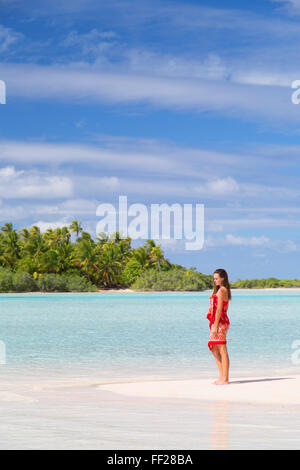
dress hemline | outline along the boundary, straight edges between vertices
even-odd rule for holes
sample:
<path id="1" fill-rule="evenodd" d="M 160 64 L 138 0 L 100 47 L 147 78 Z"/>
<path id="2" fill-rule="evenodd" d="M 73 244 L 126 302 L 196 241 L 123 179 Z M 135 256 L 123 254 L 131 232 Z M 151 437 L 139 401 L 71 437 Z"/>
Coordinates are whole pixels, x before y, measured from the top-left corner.
<path id="1" fill-rule="evenodd" d="M 212 352 L 212 346 L 215 344 L 227 344 L 227 341 L 212 341 L 208 342 L 208 347 Z"/>

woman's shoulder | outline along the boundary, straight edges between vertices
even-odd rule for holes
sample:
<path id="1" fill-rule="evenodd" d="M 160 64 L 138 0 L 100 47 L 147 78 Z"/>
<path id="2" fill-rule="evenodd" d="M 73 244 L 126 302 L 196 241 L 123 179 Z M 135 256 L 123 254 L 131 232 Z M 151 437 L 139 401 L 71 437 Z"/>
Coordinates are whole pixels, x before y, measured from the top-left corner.
<path id="1" fill-rule="evenodd" d="M 218 291 L 218 292 L 222 292 L 227 293 L 228 291 L 228 290 L 225 286 L 221 286 Z"/>
<path id="2" fill-rule="evenodd" d="M 228 299 L 228 290 L 225 286 L 221 286 L 218 290 L 217 293 L 214 293 L 210 294 L 209 298 L 216 297 L 218 298 L 221 294 L 222 297 L 227 297 Z"/>
<path id="3" fill-rule="evenodd" d="M 225 286 L 221 286 L 219 290 L 219 291 L 223 298 L 224 296 L 227 301 L 228 299 L 228 290 Z"/>

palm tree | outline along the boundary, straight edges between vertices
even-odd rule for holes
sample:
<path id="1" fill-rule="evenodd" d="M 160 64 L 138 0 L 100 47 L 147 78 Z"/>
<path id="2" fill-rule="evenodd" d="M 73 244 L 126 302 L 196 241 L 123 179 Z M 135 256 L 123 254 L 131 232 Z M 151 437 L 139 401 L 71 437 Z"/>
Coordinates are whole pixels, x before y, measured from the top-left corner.
<path id="1" fill-rule="evenodd" d="M 72 244 L 66 243 L 57 247 L 55 250 L 57 258 L 57 272 L 60 273 L 67 272 L 73 269 L 74 267 L 74 263 L 75 259 L 74 254 L 74 248 Z"/>
<path id="2" fill-rule="evenodd" d="M 124 264 L 128 263 L 127 262 L 131 257 L 131 252 L 130 254 L 131 248 L 131 239 L 129 236 L 128 238 L 120 240 L 119 244 L 117 245 L 119 250 L 119 252 Z"/>
<path id="3" fill-rule="evenodd" d="M 2 239 L 2 251 L 1 260 L 4 265 L 9 267 L 13 269 L 15 266 L 15 264 L 20 257 L 20 251 L 18 235 L 16 231 L 12 229 L 12 224 L 5 224 L 2 229 L 5 235 Z M 6 228 L 8 229 L 6 232 Z"/>
<path id="4" fill-rule="evenodd" d="M 159 271 L 161 271 L 161 264 L 164 259 L 163 251 L 161 249 L 160 245 L 152 248 L 150 254 L 150 260 L 151 264 L 157 265 Z"/>
<path id="5" fill-rule="evenodd" d="M 86 240 L 92 243 L 94 243 L 94 242 L 91 236 L 88 232 L 82 231 L 81 233 L 81 237 L 77 240 L 79 241 Z"/>
<path id="6" fill-rule="evenodd" d="M 43 237 L 48 247 L 50 247 L 55 244 L 55 233 L 53 229 L 51 228 L 49 228 L 44 232 Z"/>
<path id="7" fill-rule="evenodd" d="M 55 238 L 55 242 L 56 244 L 61 246 L 62 244 L 67 243 L 68 245 L 70 238 L 71 235 L 67 227 L 63 227 L 61 228 L 59 227 L 54 230 Z"/>
<path id="8" fill-rule="evenodd" d="M 91 280 L 91 272 L 94 270 L 98 271 L 99 269 L 97 265 L 97 253 L 95 249 L 94 242 L 92 244 L 91 240 L 85 239 L 81 239 L 77 246 L 76 260 L 78 260 L 80 267 L 84 268 L 89 281 Z"/>
<path id="9" fill-rule="evenodd" d="M 43 254 L 41 262 L 41 272 L 52 273 L 58 273 L 59 269 L 58 254 L 55 248 L 48 248 L 46 252 Z"/>
<path id="10" fill-rule="evenodd" d="M 109 241 L 109 237 L 107 233 L 105 232 L 101 232 L 101 234 L 100 232 L 96 238 L 97 242 L 98 245 L 102 247 L 103 245 Z"/>
<path id="11" fill-rule="evenodd" d="M 8 234 L 14 232 L 13 226 L 12 223 L 5 223 L 1 228 L 1 229 L 4 234 Z"/>
<path id="12" fill-rule="evenodd" d="M 45 241 L 38 226 L 34 226 L 29 229 L 24 228 L 19 232 L 20 240 L 20 251 L 21 259 L 19 264 L 18 262 L 18 266 L 27 271 L 32 273 L 36 271 L 38 272 L 41 270 L 42 256 L 46 249 Z"/>
<path id="13" fill-rule="evenodd" d="M 121 273 L 122 267 L 122 261 L 118 247 L 111 242 L 108 242 L 103 248 L 100 258 L 98 262 L 99 270 L 99 274 L 102 282 L 105 287 L 112 286 L 116 285 L 119 281 L 119 277 Z"/>
<path id="14" fill-rule="evenodd" d="M 109 238 L 110 238 L 110 240 L 114 242 L 114 243 L 118 245 L 123 239 L 124 241 L 124 239 L 120 233 L 119 231 L 116 231 L 112 233 Z"/>
<path id="15" fill-rule="evenodd" d="M 69 225 L 69 229 L 70 229 L 72 233 L 75 232 L 76 232 L 76 240 L 78 239 L 79 235 L 83 230 L 82 226 L 82 222 L 77 222 L 79 221 L 75 220 Z"/>
<path id="16" fill-rule="evenodd" d="M 143 268 L 146 268 L 148 263 L 148 259 L 149 257 L 143 245 L 140 247 L 132 250 L 132 256 L 140 263 Z"/>

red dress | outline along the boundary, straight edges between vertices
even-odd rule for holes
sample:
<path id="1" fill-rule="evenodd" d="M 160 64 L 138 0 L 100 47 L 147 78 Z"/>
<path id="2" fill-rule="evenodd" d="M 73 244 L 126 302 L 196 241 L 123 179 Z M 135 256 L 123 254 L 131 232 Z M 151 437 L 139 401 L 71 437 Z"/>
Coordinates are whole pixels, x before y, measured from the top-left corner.
<path id="1" fill-rule="evenodd" d="M 222 310 L 218 325 L 217 334 L 215 335 L 210 332 L 210 334 L 208 344 L 209 349 L 212 351 L 213 344 L 226 344 L 226 335 L 229 329 L 230 324 L 229 319 L 227 315 L 228 306 L 229 300 L 223 301 Z M 218 303 L 218 299 L 217 294 L 210 294 L 210 304 L 208 313 L 206 318 L 209 320 L 209 325 L 210 331 L 214 322 Z"/>

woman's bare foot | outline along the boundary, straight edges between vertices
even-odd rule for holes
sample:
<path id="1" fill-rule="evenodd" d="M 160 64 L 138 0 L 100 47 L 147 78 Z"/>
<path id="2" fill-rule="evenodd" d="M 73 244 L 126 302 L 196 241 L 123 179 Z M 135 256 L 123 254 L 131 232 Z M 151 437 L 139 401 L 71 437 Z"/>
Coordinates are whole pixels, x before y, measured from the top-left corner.
<path id="1" fill-rule="evenodd" d="M 213 382 L 211 383 L 217 385 L 221 384 L 222 380 L 223 379 L 218 379 Z"/>
<path id="2" fill-rule="evenodd" d="M 225 380 L 219 380 L 214 383 L 217 385 L 225 385 L 229 384 L 229 381 Z"/>

